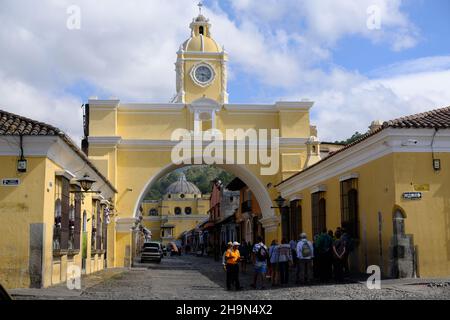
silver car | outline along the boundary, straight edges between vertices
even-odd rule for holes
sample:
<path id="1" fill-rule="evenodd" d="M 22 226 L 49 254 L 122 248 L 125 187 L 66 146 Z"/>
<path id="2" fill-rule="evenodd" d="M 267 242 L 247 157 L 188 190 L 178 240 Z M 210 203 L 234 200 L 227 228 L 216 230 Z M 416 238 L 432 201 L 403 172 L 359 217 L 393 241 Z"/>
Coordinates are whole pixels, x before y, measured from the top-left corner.
<path id="1" fill-rule="evenodd" d="M 160 263 L 162 259 L 163 255 L 163 251 L 162 246 L 159 242 L 147 242 L 149 243 L 144 243 L 141 253 L 141 263 L 143 263 L 147 261 L 155 261 L 158 263 Z"/>

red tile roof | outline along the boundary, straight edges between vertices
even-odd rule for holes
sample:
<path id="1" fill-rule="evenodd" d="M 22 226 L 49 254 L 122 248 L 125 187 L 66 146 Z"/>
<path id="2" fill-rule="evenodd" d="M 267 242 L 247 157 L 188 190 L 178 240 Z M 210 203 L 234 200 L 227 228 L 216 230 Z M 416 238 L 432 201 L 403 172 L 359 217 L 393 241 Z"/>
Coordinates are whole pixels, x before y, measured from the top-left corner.
<path id="1" fill-rule="evenodd" d="M 408 116 L 385 122 L 384 126 L 395 128 L 430 128 L 441 129 L 450 128 L 450 107 L 446 107 L 444 108 L 438 109 L 426 112 Z"/>
<path id="2" fill-rule="evenodd" d="M 372 136 L 377 134 L 387 128 L 395 128 L 399 129 L 404 128 L 414 128 L 421 129 L 419 128 L 438 129 L 446 129 L 450 128 L 450 106 L 439 109 L 395 119 L 383 123 L 382 127 L 370 133 L 370 131 L 357 140 L 347 145 L 343 148 L 331 153 L 325 158 L 313 165 L 297 173 L 276 185 L 276 187 L 289 180 L 315 167 L 336 155 L 362 142 Z"/>
<path id="3" fill-rule="evenodd" d="M 96 174 L 100 176 L 113 191 L 117 193 L 117 191 L 109 181 L 95 166 L 70 138 L 61 130 L 53 126 L 24 117 L 1 110 L 0 111 L 0 136 L 58 136 L 80 157 L 87 163 Z"/>

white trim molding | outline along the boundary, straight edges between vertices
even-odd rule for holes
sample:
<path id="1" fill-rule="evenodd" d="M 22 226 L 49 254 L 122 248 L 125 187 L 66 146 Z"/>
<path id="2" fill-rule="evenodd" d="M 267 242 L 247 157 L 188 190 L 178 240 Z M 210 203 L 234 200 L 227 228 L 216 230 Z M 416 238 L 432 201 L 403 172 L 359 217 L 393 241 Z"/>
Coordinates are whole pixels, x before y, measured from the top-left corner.
<path id="1" fill-rule="evenodd" d="M 60 176 L 64 177 L 70 181 L 71 180 L 77 177 L 75 176 L 77 175 L 75 175 L 69 171 L 65 170 L 66 171 L 56 171 L 55 174 L 56 176 Z"/>
<path id="2" fill-rule="evenodd" d="M 290 202 L 298 200 L 303 200 L 304 198 L 303 199 L 303 194 L 301 193 L 297 193 L 299 194 L 295 194 L 288 198 L 289 203 Z"/>
<path id="3" fill-rule="evenodd" d="M 107 100 L 89 99 L 88 102 L 89 106 L 94 108 L 103 109 L 115 109 L 119 106 L 120 102 L 121 101 L 117 99 Z"/>
<path id="4" fill-rule="evenodd" d="M 344 175 L 339 178 L 339 181 L 342 182 L 353 179 L 357 179 L 359 178 L 359 174 L 357 173 L 352 173 Z"/>
<path id="5" fill-rule="evenodd" d="M 88 139 L 89 144 L 95 146 L 101 146 L 114 147 L 118 145 L 122 142 L 122 137 L 118 136 L 90 136 Z"/>
<path id="6" fill-rule="evenodd" d="M 120 104 L 119 109 L 118 108 L 119 113 L 123 113 L 133 111 L 149 111 L 147 112 L 156 111 L 180 111 L 184 109 L 186 104 L 182 103 L 122 103 L 124 104 Z"/>
<path id="7" fill-rule="evenodd" d="M 325 185 L 320 185 L 316 186 L 310 189 L 310 193 L 313 194 L 319 192 L 326 192 L 327 190 L 327 186 Z"/>
<path id="8" fill-rule="evenodd" d="M 276 231 L 280 223 L 280 217 L 278 216 L 271 216 L 269 217 L 263 217 L 260 221 L 263 227 L 266 231 Z"/>
<path id="9" fill-rule="evenodd" d="M 309 101 L 301 101 L 297 102 L 289 101 L 280 101 L 275 104 L 277 110 L 282 111 L 302 111 L 306 112 L 310 110 L 313 106 L 315 102 Z"/>

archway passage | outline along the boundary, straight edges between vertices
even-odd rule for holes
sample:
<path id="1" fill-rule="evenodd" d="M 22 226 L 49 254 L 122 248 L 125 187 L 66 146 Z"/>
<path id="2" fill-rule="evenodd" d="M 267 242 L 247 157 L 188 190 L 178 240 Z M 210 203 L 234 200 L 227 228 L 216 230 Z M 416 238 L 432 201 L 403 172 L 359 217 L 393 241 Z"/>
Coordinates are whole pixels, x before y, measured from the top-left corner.
<path id="1" fill-rule="evenodd" d="M 253 245 L 258 237 L 265 238 L 265 231 L 262 222 L 263 212 L 254 192 L 244 181 L 234 175 L 214 166 L 201 165 L 168 167 L 163 173 L 159 173 L 156 177 L 163 176 L 149 182 L 139 201 L 135 227 L 132 239 L 132 255 L 131 260 L 136 265 L 141 265 L 140 257 L 147 243 L 157 242 L 162 244 L 163 248 L 170 254 L 174 246 L 178 248 L 178 252 L 189 253 L 195 253 L 199 256 L 208 256 L 213 257 L 217 260 L 222 255 L 227 243 L 237 241 L 249 247 Z"/>
<path id="2" fill-rule="evenodd" d="M 216 164 L 216 166 L 232 174 L 240 179 L 251 189 L 255 196 L 262 211 L 262 214 L 265 219 L 270 219 L 276 217 L 270 194 L 266 186 L 262 183 L 258 177 L 243 165 L 238 165 Z M 191 166 L 190 164 L 182 165 L 169 164 L 164 167 L 156 174 L 151 177 L 150 178 L 147 183 L 141 191 L 136 201 L 134 209 L 134 216 L 136 219 L 139 215 L 140 211 L 139 212 L 140 205 L 144 200 L 147 192 L 155 182 L 174 170 L 189 166 Z"/>
<path id="3" fill-rule="evenodd" d="M 148 151 L 146 145 L 140 149 L 125 149 L 119 148 L 117 155 L 117 183 L 119 192 L 116 202 L 118 215 L 115 220 L 116 240 L 115 254 L 116 266 L 130 266 L 137 253 L 135 243 L 135 231 L 139 223 L 140 207 L 149 188 L 162 177 L 174 170 L 195 164 L 206 164 L 215 162 L 203 157 L 183 159 L 182 165 L 178 165 L 172 162 L 171 153 L 171 146 L 166 147 L 158 152 Z M 279 174 L 271 175 L 261 175 L 261 165 L 217 164 L 215 166 L 234 175 L 242 180 L 252 192 L 260 208 L 262 217 L 259 221 L 258 227 L 263 233 L 266 243 L 279 238 L 279 230 L 280 224 L 279 217 L 275 211 L 273 201 L 277 196 L 276 188 L 270 187 L 280 180 Z"/>

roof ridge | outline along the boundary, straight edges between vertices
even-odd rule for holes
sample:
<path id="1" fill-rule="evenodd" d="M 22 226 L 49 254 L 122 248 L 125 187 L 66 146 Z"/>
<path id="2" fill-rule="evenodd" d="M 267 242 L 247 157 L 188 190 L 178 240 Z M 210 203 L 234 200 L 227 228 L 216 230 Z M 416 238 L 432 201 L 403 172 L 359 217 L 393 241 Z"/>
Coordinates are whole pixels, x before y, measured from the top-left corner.
<path id="1" fill-rule="evenodd" d="M 36 125 L 44 126 L 52 130 L 53 131 L 55 131 L 56 135 L 64 134 L 64 132 L 60 129 L 59 128 L 44 122 L 43 122 L 19 115 L 18 114 L 7 111 L 0 109 L 0 114 L 4 114 L 8 116 L 14 117 L 20 119 L 20 120 L 32 123 Z"/>
<path id="2" fill-rule="evenodd" d="M 383 125 L 386 124 L 389 126 L 393 125 L 393 124 L 401 121 L 408 120 L 419 119 L 428 116 L 432 114 L 440 113 L 444 111 L 449 111 L 450 113 L 450 106 L 445 106 L 447 107 L 443 107 L 435 109 L 410 115 L 408 115 L 390 120 L 384 122 Z"/>

